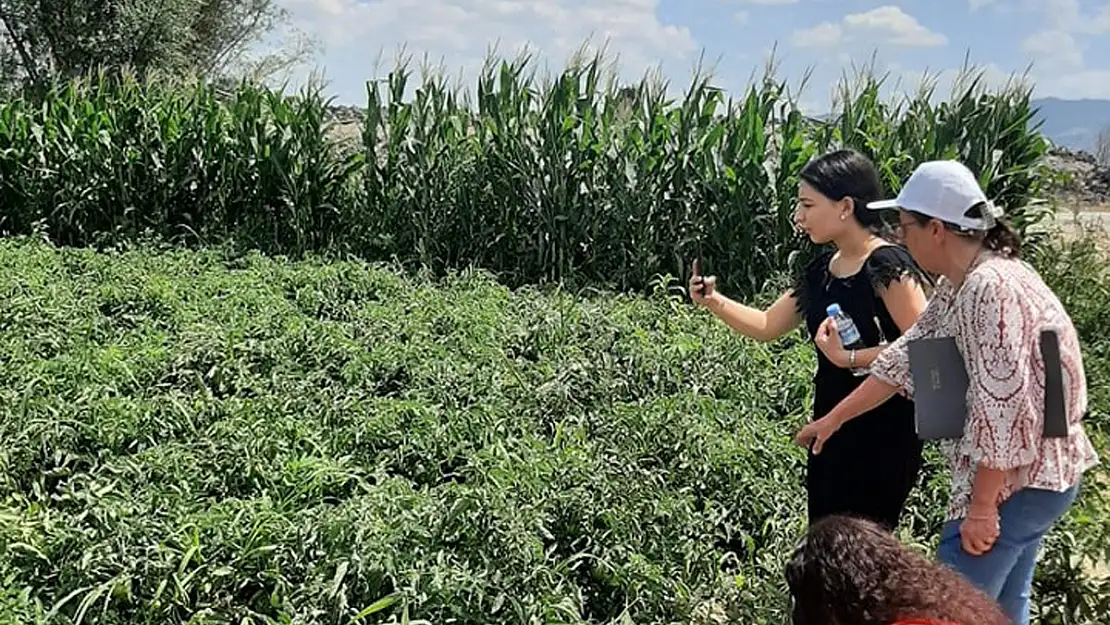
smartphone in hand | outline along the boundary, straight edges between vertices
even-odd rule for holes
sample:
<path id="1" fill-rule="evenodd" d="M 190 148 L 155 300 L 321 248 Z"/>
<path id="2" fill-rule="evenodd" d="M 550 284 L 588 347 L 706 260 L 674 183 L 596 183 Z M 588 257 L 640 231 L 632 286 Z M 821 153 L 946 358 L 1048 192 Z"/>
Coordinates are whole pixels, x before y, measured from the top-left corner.
<path id="1" fill-rule="evenodd" d="M 702 247 L 699 241 L 695 258 L 693 262 L 691 277 L 690 282 L 692 292 L 691 295 L 695 292 L 699 295 L 704 295 L 705 286 L 704 283 L 704 277 L 702 273 L 703 261 Z"/>

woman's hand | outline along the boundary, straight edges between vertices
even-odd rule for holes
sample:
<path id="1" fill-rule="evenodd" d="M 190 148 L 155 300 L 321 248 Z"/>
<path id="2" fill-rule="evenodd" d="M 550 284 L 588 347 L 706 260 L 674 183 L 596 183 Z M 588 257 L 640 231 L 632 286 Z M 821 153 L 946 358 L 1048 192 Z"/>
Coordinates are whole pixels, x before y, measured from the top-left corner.
<path id="1" fill-rule="evenodd" d="M 841 423 L 834 418 L 827 416 L 809 423 L 801 429 L 796 435 L 794 440 L 797 445 L 808 448 L 812 443 L 812 450 L 814 454 L 819 454 L 823 448 L 825 442 L 840 428 Z"/>
<path id="2" fill-rule="evenodd" d="M 831 317 L 827 317 L 821 324 L 817 330 L 815 338 L 815 344 L 825 355 L 828 360 L 838 367 L 843 368 L 848 368 L 849 364 L 849 353 L 844 348 L 836 328 L 835 320 Z"/>
<path id="3" fill-rule="evenodd" d="M 716 298 L 717 294 L 715 289 L 716 277 L 714 276 L 702 277 L 700 270 L 700 263 L 695 259 L 692 268 L 691 275 L 688 286 L 691 299 L 697 304 L 708 307 L 712 301 Z"/>
<path id="4" fill-rule="evenodd" d="M 1000 520 L 997 508 L 986 510 L 978 510 L 973 508 L 961 523 L 960 527 L 961 543 L 963 548 L 967 553 L 977 556 L 987 553 L 992 549 L 1000 534 Z"/>

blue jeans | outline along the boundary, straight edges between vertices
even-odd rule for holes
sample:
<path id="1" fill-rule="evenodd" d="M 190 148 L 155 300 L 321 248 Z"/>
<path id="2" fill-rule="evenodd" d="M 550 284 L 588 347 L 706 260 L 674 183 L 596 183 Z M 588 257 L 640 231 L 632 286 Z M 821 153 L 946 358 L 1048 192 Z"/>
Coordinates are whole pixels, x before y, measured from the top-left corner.
<path id="1" fill-rule="evenodd" d="M 972 555 L 963 550 L 959 531 L 960 520 L 950 521 L 942 528 L 937 558 L 957 571 L 996 600 L 1014 625 L 1028 625 L 1030 621 L 1030 596 L 1036 561 L 1044 537 L 1067 511 L 1078 495 L 1079 484 L 1063 492 L 1032 488 L 1025 488 L 1015 493 L 999 507 L 1001 533 L 991 550 L 979 556 Z"/>

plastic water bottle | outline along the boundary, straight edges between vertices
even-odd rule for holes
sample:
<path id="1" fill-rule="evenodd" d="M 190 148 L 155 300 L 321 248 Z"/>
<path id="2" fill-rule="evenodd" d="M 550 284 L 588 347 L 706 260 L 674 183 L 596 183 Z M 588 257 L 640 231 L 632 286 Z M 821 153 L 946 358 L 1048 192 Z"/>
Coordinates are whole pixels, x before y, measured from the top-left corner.
<path id="1" fill-rule="evenodd" d="M 826 310 L 827 314 L 835 320 L 837 331 L 841 340 L 843 347 L 848 350 L 859 350 L 865 347 L 862 341 L 859 331 L 851 317 L 842 311 L 841 307 L 836 303 L 832 303 L 827 306 Z M 858 367 L 851 370 L 854 375 L 861 376 L 869 374 L 866 368 Z"/>

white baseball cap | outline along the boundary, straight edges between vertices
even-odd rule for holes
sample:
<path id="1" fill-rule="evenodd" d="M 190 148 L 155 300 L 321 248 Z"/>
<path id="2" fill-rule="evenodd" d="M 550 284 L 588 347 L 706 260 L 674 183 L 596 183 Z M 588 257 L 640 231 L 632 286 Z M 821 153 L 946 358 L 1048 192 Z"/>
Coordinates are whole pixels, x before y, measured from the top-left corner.
<path id="1" fill-rule="evenodd" d="M 916 212 L 965 229 L 979 231 L 988 230 L 995 225 L 996 219 L 1003 213 L 986 196 L 974 174 L 961 162 L 953 160 L 938 160 L 921 163 L 910 176 L 895 199 L 870 202 L 867 207 L 874 210 L 899 209 Z M 985 204 L 988 209 L 983 217 L 972 217 L 965 214 L 969 209 L 978 204 Z"/>

